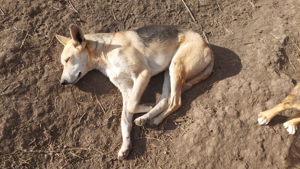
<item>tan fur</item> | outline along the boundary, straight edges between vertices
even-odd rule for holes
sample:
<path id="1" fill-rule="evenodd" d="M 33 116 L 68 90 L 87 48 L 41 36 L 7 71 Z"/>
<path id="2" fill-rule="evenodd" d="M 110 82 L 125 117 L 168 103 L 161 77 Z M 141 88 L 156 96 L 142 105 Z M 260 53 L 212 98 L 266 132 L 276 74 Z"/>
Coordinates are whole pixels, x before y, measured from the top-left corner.
<path id="1" fill-rule="evenodd" d="M 284 100 L 284 101 L 273 108 L 269 110 L 259 113 L 258 117 L 258 121 L 260 125 L 265 125 L 269 123 L 273 117 L 282 112 L 288 109 L 295 109 L 300 110 L 300 83 L 298 83 L 291 92 Z M 290 134 L 295 134 L 296 131 L 300 122 L 300 113 L 298 113 L 287 121 L 287 122 L 284 123 L 284 126 Z"/>
<path id="2" fill-rule="evenodd" d="M 113 33 L 88 34 L 84 35 L 79 27 L 71 24 L 70 31 L 72 39 L 57 35 L 57 38 L 65 47 L 61 55 L 61 63 L 65 67 L 61 78 L 61 84 L 71 84 L 75 83 L 89 71 L 93 69 L 97 69 L 107 76 L 114 85 L 118 87 L 122 94 L 123 100 L 123 107 L 121 119 L 121 126 L 123 141 L 122 146 L 118 154 L 118 159 L 124 159 L 128 154 L 131 148 L 130 132 L 132 127 L 132 119 L 134 113 L 140 113 L 149 112 L 134 120 L 136 124 L 141 126 L 147 123 L 151 125 L 158 125 L 162 120 L 181 106 L 181 94 L 197 83 L 205 79 L 211 74 L 214 63 L 214 56 L 212 51 L 199 34 L 186 29 L 174 26 L 154 26 L 146 27 L 133 31 L 125 31 Z M 151 77 L 165 70 L 165 76 L 162 95 L 156 106 L 152 107 L 139 103 L 142 95 Z"/>
<path id="3" fill-rule="evenodd" d="M 283 168 L 290 169 L 299 169 L 300 167 L 300 136 L 298 131 L 298 134 L 294 137 L 293 142 L 292 142 L 290 147 L 288 153 L 285 163 L 285 167 Z"/>

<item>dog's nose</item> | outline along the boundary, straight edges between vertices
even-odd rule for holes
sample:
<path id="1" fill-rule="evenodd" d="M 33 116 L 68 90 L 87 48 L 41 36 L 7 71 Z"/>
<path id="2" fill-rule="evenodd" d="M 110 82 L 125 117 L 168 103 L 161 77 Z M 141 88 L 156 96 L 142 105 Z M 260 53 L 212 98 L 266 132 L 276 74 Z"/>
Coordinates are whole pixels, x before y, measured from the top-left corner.
<path id="1" fill-rule="evenodd" d="M 60 83 L 63 85 L 65 85 L 69 83 L 65 80 L 61 80 Z"/>

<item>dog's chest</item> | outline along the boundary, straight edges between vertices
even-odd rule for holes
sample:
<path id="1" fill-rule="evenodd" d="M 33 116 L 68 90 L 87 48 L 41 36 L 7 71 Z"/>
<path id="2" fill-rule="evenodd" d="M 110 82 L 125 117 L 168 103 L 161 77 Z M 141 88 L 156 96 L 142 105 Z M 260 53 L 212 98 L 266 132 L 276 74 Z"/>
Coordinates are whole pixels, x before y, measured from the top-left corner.
<path id="1" fill-rule="evenodd" d="M 99 69 L 100 73 L 101 72 L 109 78 L 112 83 L 122 91 L 128 89 L 128 88 L 132 88 L 133 84 L 133 81 L 131 77 L 128 73 L 128 72 L 122 69 L 117 67 L 112 67 L 104 69 Z"/>

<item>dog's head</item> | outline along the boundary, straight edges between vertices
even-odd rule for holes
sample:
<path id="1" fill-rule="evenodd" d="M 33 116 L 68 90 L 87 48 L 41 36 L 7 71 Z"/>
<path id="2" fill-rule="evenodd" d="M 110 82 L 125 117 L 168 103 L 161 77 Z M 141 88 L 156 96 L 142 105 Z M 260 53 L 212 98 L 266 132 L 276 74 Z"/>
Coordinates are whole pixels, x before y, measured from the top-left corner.
<path id="1" fill-rule="evenodd" d="M 70 25 L 70 33 L 72 38 L 68 38 L 63 36 L 57 35 L 56 36 L 57 39 L 65 46 L 61 55 L 61 62 L 64 68 L 62 74 L 60 83 L 64 85 L 67 84 L 73 84 L 75 83 L 81 78 L 89 71 L 88 64 L 89 57 L 88 56 L 88 51 L 86 47 L 86 41 L 83 33 L 79 27 L 75 25 Z"/>

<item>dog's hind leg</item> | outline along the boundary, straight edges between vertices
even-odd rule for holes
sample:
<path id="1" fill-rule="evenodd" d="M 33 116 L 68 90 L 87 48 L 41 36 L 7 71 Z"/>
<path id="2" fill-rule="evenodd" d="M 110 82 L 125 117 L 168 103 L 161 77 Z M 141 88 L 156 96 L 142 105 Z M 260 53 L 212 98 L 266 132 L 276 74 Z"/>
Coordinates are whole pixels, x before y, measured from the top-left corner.
<path id="1" fill-rule="evenodd" d="M 136 125 L 140 126 L 144 126 L 146 122 L 150 120 L 166 109 L 167 109 L 168 105 L 168 100 L 170 96 L 170 79 L 169 70 L 166 70 L 164 74 L 164 80 L 162 94 L 158 102 L 154 108 L 149 111 L 149 112 L 138 118 L 134 121 Z"/>
<path id="2" fill-rule="evenodd" d="M 189 89 L 194 85 L 198 83 L 203 80 L 207 79 L 210 75 L 213 69 L 214 64 L 212 61 L 202 72 L 195 77 L 187 82 L 183 84 L 182 89 L 182 93 L 183 93 L 187 90 Z"/>
<path id="3" fill-rule="evenodd" d="M 168 108 L 163 112 L 157 116 L 152 119 L 149 123 L 151 125 L 157 125 L 162 122 L 162 120 L 175 111 L 179 108 L 181 107 L 181 88 L 185 81 L 185 74 L 183 64 L 180 63 L 180 60 L 178 60 L 178 63 L 176 60 L 172 62 L 169 69 L 170 73 L 171 91 L 170 102 Z"/>
<path id="4" fill-rule="evenodd" d="M 288 133 L 293 135 L 294 134 L 295 134 L 298 127 L 298 125 L 300 122 L 300 113 L 297 114 L 293 117 L 288 120 L 288 121 L 283 124 L 286 129 L 288 132 Z"/>
<path id="5" fill-rule="evenodd" d="M 168 69 L 165 73 L 163 88 L 163 92 L 161 97 L 160 100 L 156 106 L 150 111 L 146 114 L 138 118 L 134 121 L 136 125 L 142 126 L 146 124 L 145 123 L 153 118 L 159 114 L 163 111 L 168 107 L 168 100 L 170 96 L 170 78 L 169 71 Z M 194 85 L 207 78 L 208 78 L 212 71 L 214 62 L 211 62 L 203 71 L 195 77 L 182 85 L 181 93 L 182 93 L 189 89 Z"/>
<path id="6" fill-rule="evenodd" d="M 170 74 L 171 91 L 168 109 L 155 117 L 150 121 L 150 125 L 157 125 L 162 122 L 162 120 L 175 111 L 181 107 L 181 94 L 190 88 L 195 84 L 207 78 L 210 74 L 213 68 L 214 60 L 214 56 L 210 48 L 206 45 L 197 43 L 199 39 L 197 37 L 195 40 L 189 41 L 179 47 L 176 54 L 173 58 L 169 68 Z M 204 48 L 203 50 L 197 50 L 195 49 Z M 187 82 L 186 84 L 187 79 L 192 79 Z M 194 48 L 195 50 L 190 50 Z"/>

